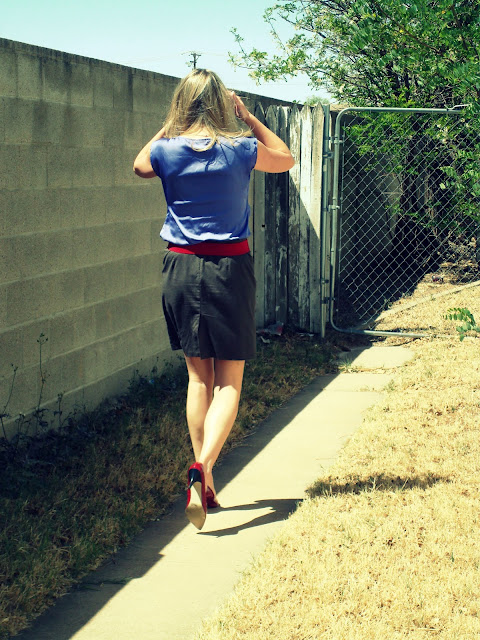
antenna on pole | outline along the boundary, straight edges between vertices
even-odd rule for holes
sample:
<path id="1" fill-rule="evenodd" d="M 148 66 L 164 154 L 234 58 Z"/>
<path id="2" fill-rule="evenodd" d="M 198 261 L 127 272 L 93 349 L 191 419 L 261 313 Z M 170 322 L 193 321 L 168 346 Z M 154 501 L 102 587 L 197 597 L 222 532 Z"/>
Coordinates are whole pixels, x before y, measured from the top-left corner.
<path id="1" fill-rule="evenodd" d="M 225 54 L 211 51 L 183 51 L 180 55 L 187 55 L 192 58 L 185 63 L 193 69 L 197 69 L 197 62 L 200 57 L 205 54 L 208 56 L 213 56 L 218 57 L 225 58 Z"/>
<path id="2" fill-rule="evenodd" d="M 197 67 L 197 61 L 202 54 L 199 52 L 193 51 L 185 52 L 185 54 L 192 56 L 192 59 L 186 63 L 194 69 L 198 68 Z"/>

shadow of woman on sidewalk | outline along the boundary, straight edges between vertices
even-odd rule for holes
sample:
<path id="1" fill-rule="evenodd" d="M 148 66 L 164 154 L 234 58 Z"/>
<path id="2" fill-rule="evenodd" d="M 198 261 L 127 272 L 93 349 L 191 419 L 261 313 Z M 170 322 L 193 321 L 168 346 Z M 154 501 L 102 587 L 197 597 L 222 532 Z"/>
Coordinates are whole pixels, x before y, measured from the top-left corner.
<path id="1" fill-rule="evenodd" d="M 302 498 L 296 499 L 284 499 L 260 500 L 250 504 L 237 505 L 230 507 L 221 508 L 221 511 L 248 511 L 269 509 L 268 512 L 256 517 L 249 521 L 229 528 L 222 528 L 217 530 L 201 532 L 198 535 L 219 537 L 235 535 L 242 531 L 254 527 L 284 520 L 297 509 L 298 505 L 302 502 Z M 214 514 L 209 513 L 209 517 Z"/>

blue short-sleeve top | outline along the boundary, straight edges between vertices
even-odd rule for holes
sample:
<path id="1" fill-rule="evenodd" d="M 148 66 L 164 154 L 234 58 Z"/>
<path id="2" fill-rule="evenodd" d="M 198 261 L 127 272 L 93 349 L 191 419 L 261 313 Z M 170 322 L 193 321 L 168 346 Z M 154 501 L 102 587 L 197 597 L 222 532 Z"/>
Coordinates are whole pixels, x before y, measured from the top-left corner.
<path id="1" fill-rule="evenodd" d="M 188 245 L 206 241 L 233 241 L 247 238 L 250 234 L 248 223 L 250 211 L 248 196 L 250 176 L 257 159 L 257 139 L 252 137 L 243 137 L 232 140 L 222 139 L 209 149 L 200 150 L 209 144 L 209 139 L 194 139 L 181 137 L 162 138 L 152 143 L 150 157 L 153 170 L 162 181 L 167 205 L 167 216 L 160 235 L 166 241 L 180 245 Z"/>

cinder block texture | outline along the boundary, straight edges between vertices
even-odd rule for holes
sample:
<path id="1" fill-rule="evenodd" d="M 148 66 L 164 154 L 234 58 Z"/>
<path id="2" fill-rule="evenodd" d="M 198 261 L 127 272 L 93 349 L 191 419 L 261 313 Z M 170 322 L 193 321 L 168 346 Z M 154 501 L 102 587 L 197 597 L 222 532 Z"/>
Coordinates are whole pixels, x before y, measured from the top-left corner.
<path id="1" fill-rule="evenodd" d="M 0 285 L 0 332 L 4 331 L 7 327 L 7 290 L 6 286 Z"/>
<path id="2" fill-rule="evenodd" d="M 41 100 L 43 96 L 43 80 L 42 57 L 38 56 L 34 51 L 30 52 L 26 51 L 23 53 L 18 51 L 16 55 L 17 87 L 17 94 L 19 98 L 33 100 L 37 102 Z"/>
<path id="3" fill-rule="evenodd" d="M 0 46 L 0 96 L 17 96 L 17 57 L 12 47 L 7 44 L 4 46 Z"/>
<path id="4" fill-rule="evenodd" d="M 41 397 L 52 418 L 60 393 L 64 415 L 78 406 L 92 408 L 106 396 L 122 392 L 136 369 L 145 374 L 172 358 L 161 305 L 162 258 L 165 246 L 158 236 L 167 211 L 160 180 L 140 180 L 132 171 L 133 160 L 140 149 L 161 127 L 179 79 L 10 41 L 0 38 L 0 407 L 6 402 L 12 386 L 14 365 L 17 369 L 9 408 L 11 433 L 15 432 L 15 418 L 20 413 L 27 414 L 37 405 L 41 382 L 39 336 L 42 342 L 42 369 L 46 377 Z"/>
<path id="5" fill-rule="evenodd" d="M 3 144 L 5 140 L 5 113 L 6 109 L 5 106 L 5 102 L 9 99 L 5 98 L 0 98 L 0 144 Z"/>
<path id="6" fill-rule="evenodd" d="M 0 147 L 0 165 L 1 169 L 0 176 L 0 190 L 35 189 L 45 189 L 47 185 L 47 174 L 46 149 L 33 146 L 34 145 L 12 145 L 2 144 Z"/>
<path id="7" fill-rule="evenodd" d="M 163 245 L 158 236 L 166 211 L 161 184 L 139 180 L 132 171 L 134 157 L 144 143 L 145 113 L 155 111 L 148 135 L 152 136 L 160 127 L 177 79 L 21 44 L 0 39 L 0 406 L 7 400 L 16 371 L 9 409 L 13 431 L 16 414 L 30 412 L 37 404 L 41 381 L 39 339 L 42 343 L 42 368 L 46 376 L 42 395 L 46 408 L 55 409 L 60 393 L 69 407 L 101 401 L 106 393 L 121 393 L 136 370 L 170 356 L 161 305 L 161 273 Z"/>

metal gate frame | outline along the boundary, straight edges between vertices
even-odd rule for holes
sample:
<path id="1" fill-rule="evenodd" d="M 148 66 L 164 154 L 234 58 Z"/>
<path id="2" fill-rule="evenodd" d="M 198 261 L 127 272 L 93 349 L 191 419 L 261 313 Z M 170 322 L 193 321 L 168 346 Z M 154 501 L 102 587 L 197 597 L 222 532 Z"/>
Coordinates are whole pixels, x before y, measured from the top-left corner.
<path id="1" fill-rule="evenodd" d="M 331 122 L 329 105 L 323 106 L 325 118 L 323 154 L 322 211 L 322 254 L 323 276 L 321 280 L 322 293 L 321 298 L 325 311 L 324 318 L 328 316 L 328 322 L 334 330 L 344 333 L 379 336 L 427 337 L 426 333 L 421 334 L 404 332 L 372 330 L 362 329 L 357 327 L 345 328 L 338 327 L 334 320 L 334 307 L 336 276 L 341 254 L 340 238 L 338 233 L 341 214 L 341 204 L 339 200 L 340 174 L 340 161 L 343 156 L 343 148 L 344 140 L 341 136 L 341 128 L 344 117 L 347 113 L 364 112 L 373 113 L 377 112 L 409 114 L 430 114 L 460 116 L 465 112 L 460 108 L 467 105 L 461 105 L 448 109 L 395 108 L 379 107 L 347 107 L 339 112 L 336 119 L 334 136 L 331 135 Z M 332 180 L 330 185 L 330 165 L 333 159 L 333 171 Z"/>

